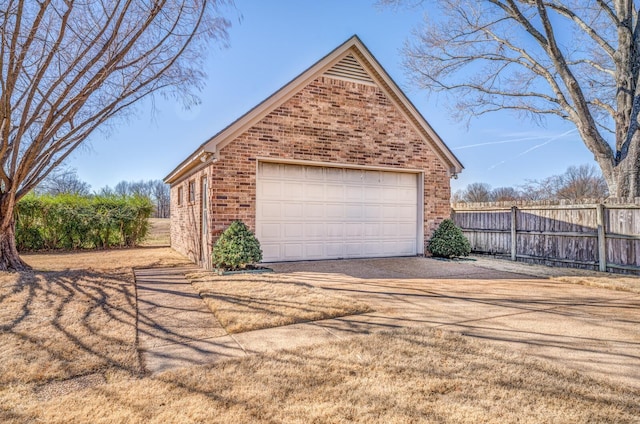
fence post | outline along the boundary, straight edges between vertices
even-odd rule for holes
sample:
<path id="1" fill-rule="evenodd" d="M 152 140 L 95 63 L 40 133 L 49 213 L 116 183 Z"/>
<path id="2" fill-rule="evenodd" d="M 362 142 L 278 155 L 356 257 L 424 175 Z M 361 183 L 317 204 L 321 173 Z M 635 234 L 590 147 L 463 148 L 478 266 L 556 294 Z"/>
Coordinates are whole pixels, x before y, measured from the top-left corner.
<path id="1" fill-rule="evenodd" d="M 516 262 L 517 258 L 517 207 L 512 205 L 511 210 L 511 260 Z"/>
<path id="2" fill-rule="evenodd" d="M 599 267 L 599 271 L 603 272 L 607 271 L 606 233 L 605 222 L 604 216 L 605 216 L 605 204 L 598 204 L 596 217 L 597 223 L 597 237 L 598 245 Z"/>

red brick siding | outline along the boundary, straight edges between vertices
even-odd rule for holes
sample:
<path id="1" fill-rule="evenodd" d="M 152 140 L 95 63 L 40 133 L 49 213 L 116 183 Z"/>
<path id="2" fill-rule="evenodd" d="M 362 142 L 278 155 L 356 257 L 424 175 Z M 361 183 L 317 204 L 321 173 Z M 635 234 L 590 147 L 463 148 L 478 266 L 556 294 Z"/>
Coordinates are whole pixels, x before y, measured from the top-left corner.
<path id="1" fill-rule="evenodd" d="M 255 231 L 255 213 L 257 157 L 264 157 L 361 165 L 424 170 L 425 240 L 429 238 L 434 228 L 450 214 L 450 187 L 447 169 L 379 87 L 324 77 L 319 77 L 221 150 L 219 160 L 179 183 L 186 186 L 188 178 L 196 178 L 198 182 L 205 172 L 210 176 L 210 228 L 214 239 L 232 220 L 241 219 Z M 199 238 L 199 218 L 194 220 L 193 216 L 199 216 L 199 205 L 183 207 L 174 206 L 178 183 L 172 187 L 172 247 L 195 259 L 194 237 Z"/>

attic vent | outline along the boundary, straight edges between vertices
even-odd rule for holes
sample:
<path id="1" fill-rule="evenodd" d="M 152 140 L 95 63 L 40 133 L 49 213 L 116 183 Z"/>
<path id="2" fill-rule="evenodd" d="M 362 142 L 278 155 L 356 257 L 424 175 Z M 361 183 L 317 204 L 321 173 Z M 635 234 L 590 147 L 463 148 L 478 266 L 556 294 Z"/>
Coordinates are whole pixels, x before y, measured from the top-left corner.
<path id="1" fill-rule="evenodd" d="M 331 68 L 325 72 L 325 75 L 354 81 L 362 83 L 374 84 L 374 81 L 353 55 L 349 54 L 342 59 Z"/>

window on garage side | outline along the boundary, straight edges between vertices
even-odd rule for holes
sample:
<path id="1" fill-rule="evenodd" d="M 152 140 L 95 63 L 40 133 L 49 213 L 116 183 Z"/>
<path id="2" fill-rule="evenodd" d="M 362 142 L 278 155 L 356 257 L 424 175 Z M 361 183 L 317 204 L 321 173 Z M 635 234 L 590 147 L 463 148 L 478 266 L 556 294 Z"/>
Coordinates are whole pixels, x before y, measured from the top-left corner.
<path id="1" fill-rule="evenodd" d="M 196 197 L 195 190 L 196 192 L 196 184 L 195 180 L 192 180 L 188 182 L 188 198 L 190 203 L 195 203 Z"/>
<path id="2" fill-rule="evenodd" d="M 177 197 L 177 202 L 178 206 L 182 206 L 183 204 L 184 191 L 182 186 L 180 186 L 179 188 L 178 186 Z"/>

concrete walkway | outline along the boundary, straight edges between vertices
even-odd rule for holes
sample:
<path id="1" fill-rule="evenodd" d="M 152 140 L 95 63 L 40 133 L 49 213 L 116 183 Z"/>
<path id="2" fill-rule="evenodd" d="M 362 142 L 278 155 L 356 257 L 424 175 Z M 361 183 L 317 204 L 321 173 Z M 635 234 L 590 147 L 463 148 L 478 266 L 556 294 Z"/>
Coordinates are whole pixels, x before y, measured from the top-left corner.
<path id="1" fill-rule="evenodd" d="M 331 326 L 315 323 L 305 323 L 232 335 L 227 333 L 186 278 L 184 274 L 199 270 L 194 266 L 189 267 L 134 269 L 137 287 L 138 319 L 138 340 L 146 370 L 152 374 L 179 367 L 212 363 L 221 360 L 280 349 L 299 347 L 341 337 L 334 329 L 341 324 L 337 321 Z"/>

